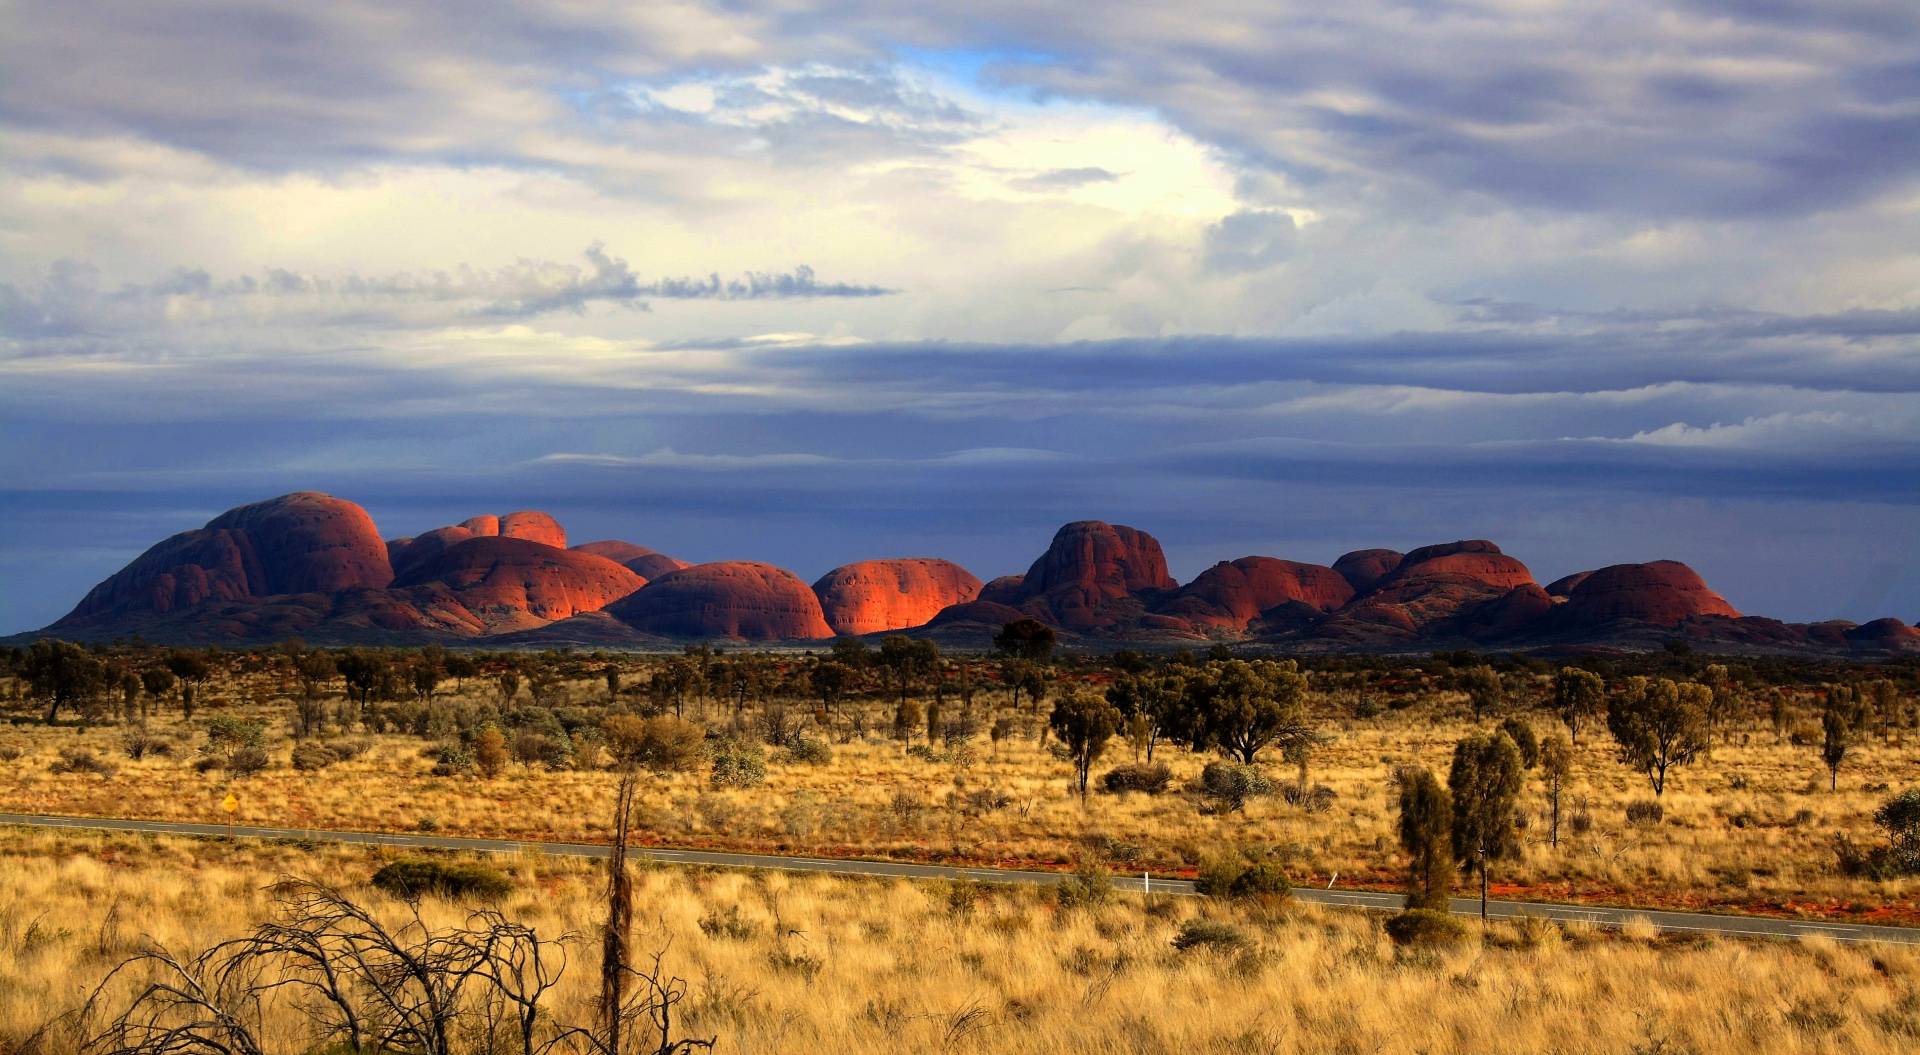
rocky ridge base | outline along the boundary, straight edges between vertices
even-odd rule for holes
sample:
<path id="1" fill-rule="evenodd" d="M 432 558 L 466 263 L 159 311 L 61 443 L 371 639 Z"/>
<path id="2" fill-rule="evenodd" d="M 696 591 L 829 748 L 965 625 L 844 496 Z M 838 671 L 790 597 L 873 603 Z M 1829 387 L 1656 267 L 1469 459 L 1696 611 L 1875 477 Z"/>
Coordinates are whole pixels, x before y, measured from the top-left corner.
<path id="1" fill-rule="evenodd" d="M 1066 524 L 1026 572 L 985 582 L 953 562 L 927 557 L 864 560 L 832 570 L 810 586 L 786 570 L 750 560 L 689 564 L 632 542 L 605 539 L 568 548 L 565 530 L 553 517 L 532 510 L 481 516 L 407 538 L 383 540 L 365 509 L 333 496 L 304 491 L 231 510 L 198 529 L 166 538 L 88 593 L 68 616 L 32 636 L 193 643 L 260 642 L 296 636 L 318 643 L 483 643 L 505 647 L 666 647 L 684 641 L 816 642 L 838 635 L 912 633 L 979 648 L 1004 624 L 1024 617 L 1049 624 L 1067 641 L 1087 645 L 1181 645 L 1228 640 L 1301 650 L 1648 648 L 1677 638 L 1711 651 L 1920 653 L 1920 631 L 1896 619 L 1795 625 L 1741 614 L 1684 564 L 1665 560 L 1600 568 L 1539 585 L 1526 565 L 1486 540 L 1464 540 L 1411 550 L 1364 549 L 1343 555 L 1330 567 L 1258 555 L 1220 562 L 1183 586 L 1171 578 L 1158 540 L 1138 529 L 1091 520 Z"/>

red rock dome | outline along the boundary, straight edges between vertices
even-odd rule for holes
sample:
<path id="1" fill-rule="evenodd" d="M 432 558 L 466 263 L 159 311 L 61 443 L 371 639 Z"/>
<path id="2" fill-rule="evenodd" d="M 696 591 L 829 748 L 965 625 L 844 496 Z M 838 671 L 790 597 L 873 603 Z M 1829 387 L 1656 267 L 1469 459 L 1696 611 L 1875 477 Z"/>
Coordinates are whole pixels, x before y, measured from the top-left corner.
<path id="1" fill-rule="evenodd" d="M 642 633 L 681 638 L 737 638 L 754 641 L 818 639 L 833 637 L 814 592 L 791 572 L 760 562 L 732 561 L 703 564 L 668 573 L 608 608 L 608 612 Z"/>
<path id="2" fill-rule="evenodd" d="M 1920 651 L 1920 629 L 1906 624 L 1897 618 L 1888 617 L 1873 620 L 1843 632 L 1844 639 L 1854 647 L 1895 651 Z"/>
<path id="3" fill-rule="evenodd" d="M 1370 589 L 1402 563 L 1405 555 L 1390 549 L 1363 549 L 1344 554 L 1335 561 L 1332 567 L 1350 583 L 1354 590 L 1363 592 Z"/>
<path id="4" fill-rule="evenodd" d="M 339 591 L 359 587 L 385 587 L 392 577 L 386 546 L 367 511 L 353 503 L 315 492 L 299 492 L 230 510 L 199 529 L 178 534 L 158 543 L 118 573 L 96 586 L 62 622 L 137 613 L 161 614 L 207 601 L 229 601 L 281 594 Z"/>
<path id="5" fill-rule="evenodd" d="M 646 547 L 620 540 L 601 540 L 573 546 L 573 550 L 598 555 L 624 565 L 643 577 L 651 579 L 691 566 L 688 562 L 671 557 Z"/>
<path id="6" fill-rule="evenodd" d="M 596 611 L 644 586 L 648 581 L 622 565 L 593 554 L 562 550 L 528 539 L 502 536 L 469 538 L 447 547 L 437 558 L 409 565 L 407 573 L 393 584 L 397 588 L 443 584 L 458 603 L 476 615 L 493 632 L 529 628 L 584 612 Z"/>
<path id="7" fill-rule="evenodd" d="M 1582 571 L 1565 576 L 1550 583 L 1545 588 L 1547 593 L 1552 597 L 1563 598 L 1570 596 L 1573 590 L 1594 573 L 1591 571 Z"/>
<path id="8" fill-rule="evenodd" d="M 1572 589 L 1560 613 L 1575 626 L 1586 627 L 1619 621 L 1633 621 L 1669 627 L 1696 616 L 1738 617 L 1740 613 L 1712 589 L 1688 566 L 1677 561 L 1664 560 L 1641 564 L 1614 565 L 1594 571 Z"/>
<path id="9" fill-rule="evenodd" d="M 1168 573 L 1161 546 L 1151 535 L 1133 528 L 1096 521 L 1069 522 L 1056 533 L 1047 551 L 1029 568 L 1019 590 L 1024 598 L 1040 600 L 1058 625 L 1078 629 L 1107 625 L 1137 617 L 1143 608 L 1134 595 L 1145 592 L 1170 590 L 1178 586 Z"/>
<path id="10" fill-rule="evenodd" d="M 1158 614 L 1183 618 L 1198 626 L 1244 630 L 1262 613 L 1290 602 L 1301 602 L 1321 612 L 1331 612 L 1346 604 L 1354 595 L 1354 587 L 1333 568 L 1260 556 L 1252 556 L 1215 565 L 1179 591 L 1173 598 L 1155 609 Z"/>
<path id="11" fill-rule="evenodd" d="M 1382 585 L 1415 576 L 1429 576 L 1437 574 L 1462 575 L 1504 590 L 1533 583 L 1532 574 L 1523 563 L 1502 553 L 1496 544 L 1485 540 L 1463 540 L 1456 542 L 1422 547 L 1407 553 L 1396 569 L 1381 581 Z"/>
<path id="12" fill-rule="evenodd" d="M 836 568 L 812 585 L 827 623 L 838 634 L 859 635 L 921 626 L 947 607 L 975 600 L 981 589 L 980 580 L 954 562 L 931 558 L 903 558 L 862 561 Z"/>

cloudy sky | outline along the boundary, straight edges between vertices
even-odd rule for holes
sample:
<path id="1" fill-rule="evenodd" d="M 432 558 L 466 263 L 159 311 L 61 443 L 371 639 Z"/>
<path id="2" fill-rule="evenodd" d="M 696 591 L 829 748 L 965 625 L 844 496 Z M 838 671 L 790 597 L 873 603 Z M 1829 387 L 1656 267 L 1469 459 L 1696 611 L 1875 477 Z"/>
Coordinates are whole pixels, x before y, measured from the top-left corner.
<path id="1" fill-rule="evenodd" d="M 811 576 L 855 557 L 930 554 L 959 558 L 982 577 L 1022 569 L 1064 519 L 1109 518 L 1155 532 L 1183 580 L 1219 559 L 1262 553 L 1324 562 L 1349 549 L 1491 536 L 1546 579 L 1602 563 L 1670 557 L 1693 563 L 1741 609 L 1790 619 L 1920 617 L 1920 9 L 1910 0 L 1309 2 L 966 5 L 839 3 L 223 3 L 0 0 L 0 633 L 45 624 L 149 543 L 250 499 L 315 488 L 363 502 L 390 536 L 522 506 L 554 511 L 577 538 L 624 537 L 692 560 L 757 557 Z"/>

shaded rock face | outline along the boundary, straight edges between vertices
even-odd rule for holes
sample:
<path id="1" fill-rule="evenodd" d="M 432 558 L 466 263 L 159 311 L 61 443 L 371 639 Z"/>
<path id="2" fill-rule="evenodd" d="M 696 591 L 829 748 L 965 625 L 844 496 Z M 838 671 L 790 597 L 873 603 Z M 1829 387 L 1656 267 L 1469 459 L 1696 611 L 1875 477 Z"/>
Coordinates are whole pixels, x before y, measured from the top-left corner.
<path id="1" fill-rule="evenodd" d="M 671 557 L 646 547 L 619 540 L 602 540 L 572 546 L 573 550 L 601 556 L 621 564 L 645 578 L 650 579 L 691 566 L 688 562 Z"/>
<path id="2" fill-rule="evenodd" d="M 1422 547 L 1407 553 L 1399 565 L 1379 581 L 1378 585 L 1389 586 L 1397 582 L 1424 576 L 1447 575 L 1465 576 L 1503 590 L 1534 583 L 1532 574 L 1523 563 L 1502 553 L 1496 544 L 1485 540 L 1464 540 L 1456 542 Z"/>
<path id="3" fill-rule="evenodd" d="M 1572 627 L 1593 627 L 1623 620 L 1670 627 L 1697 616 L 1740 617 L 1740 613 L 1714 591 L 1688 566 L 1676 561 L 1664 560 L 1647 563 L 1614 565 L 1591 572 L 1570 591 L 1558 615 Z"/>
<path id="4" fill-rule="evenodd" d="M 954 562 L 931 558 L 903 558 L 862 561 L 832 570 L 812 585 L 827 623 L 837 634 L 860 635 L 920 626 L 931 620 L 942 609 L 974 600 L 982 589 L 980 580 Z"/>
<path id="5" fill-rule="evenodd" d="M 146 613 L 161 614 L 210 601 L 233 601 L 272 595 L 385 587 L 393 578 L 386 547 L 369 515 L 359 505 L 316 492 L 299 492 L 228 511 L 197 530 L 177 534 L 157 544 L 125 568 L 94 588 L 60 624 Z"/>
<path id="6" fill-rule="evenodd" d="M 395 589 L 435 585 L 445 588 L 452 600 L 475 616 L 487 634 L 529 628 L 599 609 L 645 586 L 647 580 L 622 565 L 595 554 L 559 549 L 536 541 L 510 536 L 481 536 L 456 542 L 431 560 L 409 565 L 408 573 L 394 582 Z"/>
<path id="7" fill-rule="evenodd" d="M 609 613 L 642 633 L 679 638 L 734 638 L 755 641 L 819 639 L 833 636 L 813 590 L 790 572 L 764 563 L 740 561 L 701 564 L 666 574 L 608 608 Z"/>
<path id="8" fill-rule="evenodd" d="M 1018 590 L 1022 601 L 1037 601 L 1058 625 L 1076 630 L 1111 625 L 1139 617 L 1146 607 L 1139 595 L 1157 591 L 1169 591 L 1178 586 L 1168 573 L 1161 546 L 1151 535 L 1133 528 L 1096 521 L 1069 522 L 1056 533 L 1047 551 L 1032 564 Z"/>
<path id="9" fill-rule="evenodd" d="M 1347 579 L 1332 568 L 1257 555 L 1215 565 L 1154 610 L 1158 615 L 1182 618 L 1195 626 L 1243 630 L 1268 611 L 1295 601 L 1320 612 L 1331 612 L 1346 604 L 1356 592 Z"/>
<path id="10" fill-rule="evenodd" d="M 981 589 L 978 595 L 978 600 L 1006 606 L 1016 606 L 1025 598 L 1024 589 L 1025 576 L 1016 574 L 998 577 L 986 583 Z"/>
<path id="11" fill-rule="evenodd" d="M 1363 549 L 1344 554 L 1336 560 L 1332 567 L 1347 580 L 1355 591 L 1363 592 L 1370 589 L 1388 574 L 1397 569 L 1404 559 L 1404 555 L 1397 551 L 1386 549 Z"/>
<path id="12" fill-rule="evenodd" d="M 1906 624 L 1898 619 L 1889 617 L 1874 620 L 1842 632 L 1843 638 L 1852 646 L 1895 651 L 1920 651 L 1920 629 Z"/>
<path id="13" fill-rule="evenodd" d="M 1565 576 L 1548 584 L 1545 589 L 1550 596 L 1558 598 L 1566 598 L 1583 582 L 1592 575 L 1593 571 L 1582 571 Z"/>
<path id="14" fill-rule="evenodd" d="M 1464 614 L 1459 631 L 1464 637 L 1484 641 L 1499 640 L 1523 633 L 1534 626 L 1556 607 L 1556 602 L 1546 590 L 1534 583 L 1527 583 Z"/>

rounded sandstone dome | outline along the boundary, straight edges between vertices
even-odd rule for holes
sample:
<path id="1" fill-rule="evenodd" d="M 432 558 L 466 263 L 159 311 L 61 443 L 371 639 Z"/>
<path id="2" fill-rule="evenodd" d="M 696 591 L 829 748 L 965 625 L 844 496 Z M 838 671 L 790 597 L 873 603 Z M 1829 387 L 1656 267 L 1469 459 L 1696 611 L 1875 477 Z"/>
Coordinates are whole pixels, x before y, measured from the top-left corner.
<path id="1" fill-rule="evenodd" d="M 1595 570 L 1570 591 L 1563 609 L 1564 617 L 1580 625 L 1593 625 L 1623 620 L 1670 626 L 1696 616 L 1739 617 L 1740 613 L 1709 587 L 1691 567 L 1677 561 L 1664 560 L 1641 564 L 1621 564 Z"/>
<path id="2" fill-rule="evenodd" d="M 1181 617 L 1197 625 L 1244 629 L 1262 613 L 1290 602 L 1302 603 L 1321 612 L 1332 612 L 1352 599 L 1355 590 L 1345 577 L 1331 568 L 1259 555 L 1217 564 L 1183 587 L 1173 599 L 1155 610 L 1161 614 Z"/>
<path id="3" fill-rule="evenodd" d="M 1366 591 L 1400 566 L 1405 556 L 1401 553 L 1391 549 L 1375 548 L 1354 551 L 1341 555 L 1331 567 L 1346 579 L 1356 591 Z"/>
<path id="4" fill-rule="evenodd" d="M 981 582 L 966 569 L 950 561 L 932 558 L 898 558 L 861 561 L 832 570 L 812 585 L 827 623 L 837 634 L 858 635 L 915 627 L 925 624 L 944 608 L 974 600 L 980 594 Z"/>
<path id="5" fill-rule="evenodd" d="M 621 540 L 601 540 L 572 546 L 575 551 L 595 554 L 622 564 L 644 577 L 651 579 L 691 566 L 688 562 L 660 553 L 650 548 Z"/>
<path id="6" fill-rule="evenodd" d="M 646 585 L 647 580 L 622 565 L 592 554 L 562 550 L 531 540 L 505 536 L 484 536 L 458 541 L 432 559 L 410 565 L 395 587 L 443 584 L 464 607 L 480 616 L 494 632 L 533 626 L 600 609 Z"/>
<path id="7" fill-rule="evenodd" d="M 682 638 L 736 638 L 754 641 L 819 639 L 833 637 L 813 589 L 789 571 L 759 562 L 732 561 L 701 564 L 666 574 L 608 608 L 609 613 L 643 633 Z"/>

